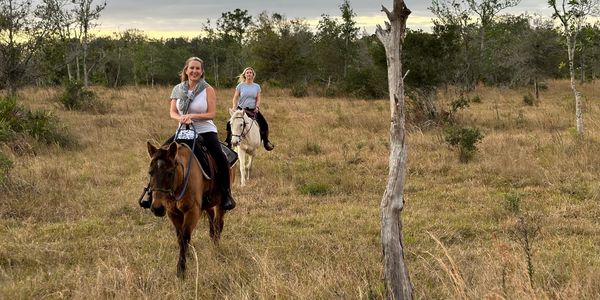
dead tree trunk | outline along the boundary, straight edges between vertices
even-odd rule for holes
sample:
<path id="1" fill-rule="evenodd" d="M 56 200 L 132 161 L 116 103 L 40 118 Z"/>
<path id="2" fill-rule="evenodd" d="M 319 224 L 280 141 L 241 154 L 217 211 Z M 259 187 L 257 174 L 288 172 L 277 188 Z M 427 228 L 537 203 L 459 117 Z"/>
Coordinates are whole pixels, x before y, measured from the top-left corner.
<path id="1" fill-rule="evenodd" d="M 403 0 L 394 0 L 394 5 L 392 13 L 382 5 L 382 10 L 386 13 L 390 23 L 385 22 L 386 30 L 377 25 L 376 34 L 385 47 L 388 67 L 388 79 L 391 115 L 389 172 L 387 186 L 380 204 L 381 234 L 385 282 L 388 299 L 412 299 L 412 286 L 404 259 L 401 213 L 404 206 L 403 190 L 407 156 L 407 148 L 405 140 L 405 130 L 404 89 L 402 73 L 401 56 L 402 46 L 407 18 L 411 12 L 406 6 Z"/>

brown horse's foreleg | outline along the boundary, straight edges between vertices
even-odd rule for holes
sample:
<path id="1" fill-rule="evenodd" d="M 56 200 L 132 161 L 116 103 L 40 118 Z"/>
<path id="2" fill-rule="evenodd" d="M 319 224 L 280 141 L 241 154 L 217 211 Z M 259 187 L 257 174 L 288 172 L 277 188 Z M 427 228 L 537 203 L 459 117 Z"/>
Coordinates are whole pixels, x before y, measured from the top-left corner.
<path id="1" fill-rule="evenodd" d="M 183 231 L 184 215 L 180 213 L 176 213 L 172 211 L 168 211 L 168 215 L 172 223 L 173 223 L 179 247 L 180 253 L 179 257 L 179 261 L 177 265 L 177 275 L 180 279 L 184 277 L 185 267 L 185 253 L 187 250 L 187 243 L 183 241 L 185 240 Z M 182 259 L 182 253 L 183 255 L 183 262 Z"/>
<path id="2" fill-rule="evenodd" d="M 200 210 L 198 206 L 195 206 L 188 211 L 184 213 L 183 218 L 183 223 L 181 229 L 181 233 L 178 238 L 179 248 L 179 260 L 177 266 L 177 276 L 184 279 L 186 267 L 186 258 L 188 247 L 191 237 L 193 231 L 198 221 L 200 214 Z"/>
<path id="3" fill-rule="evenodd" d="M 219 241 L 223 226 L 224 221 L 223 220 L 224 210 L 218 205 L 207 210 L 208 214 L 210 234 L 212 240 L 215 245 L 217 245 Z"/>

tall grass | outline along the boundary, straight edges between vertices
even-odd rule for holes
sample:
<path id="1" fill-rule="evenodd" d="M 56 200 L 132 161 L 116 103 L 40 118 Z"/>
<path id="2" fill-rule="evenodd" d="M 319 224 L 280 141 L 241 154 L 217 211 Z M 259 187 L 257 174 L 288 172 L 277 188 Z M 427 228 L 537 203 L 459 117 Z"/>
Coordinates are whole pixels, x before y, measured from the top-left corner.
<path id="1" fill-rule="evenodd" d="M 379 234 L 379 205 L 387 177 L 388 159 L 389 104 L 386 99 L 371 101 L 351 99 L 293 98 L 288 90 L 265 90 L 262 108 L 271 125 L 275 151 L 258 153 L 249 187 L 242 189 L 235 185 L 233 192 L 239 206 L 226 216 L 221 246 L 212 246 L 204 218 L 193 235 L 186 280 L 178 280 L 174 274 L 177 257 L 176 237 L 168 219 L 156 218 L 139 207 L 136 201 L 147 179 L 146 139 L 161 141 L 174 132 L 175 124 L 168 117 L 170 87 L 144 88 L 126 87 L 118 90 L 97 88 L 93 91 L 113 109 L 102 115 L 56 109 L 56 90 L 31 89 L 24 92 L 28 107 L 51 109 L 77 139 L 80 147 L 74 150 L 50 149 L 35 156 L 11 157 L 14 184 L 0 192 L 0 299 L 34 298 L 128 298 L 331 299 L 376 299 L 384 297 Z M 580 140 L 573 135 L 574 111 L 567 81 L 550 82 L 538 106 L 528 106 L 521 101 L 525 90 L 504 90 L 482 87 L 475 91 L 482 101 L 456 113 L 456 125 L 478 127 L 485 136 L 470 164 L 459 163 L 455 152 L 444 143 L 441 128 L 422 130 L 413 125 L 408 135 L 409 158 L 405 190 L 406 202 L 403 218 L 407 260 L 417 299 L 472 298 L 541 298 L 592 299 L 600 297 L 600 205 L 600 160 L 599 83 L 582 85 L 586 98 L 586 137 Z M 533 271 L 531 281 L 522 245 L 514 238 L 515 212 L 507 208 L 507 195 L 518 195 L 519 212 L 530 214 L 540 231 L 530 249 Z M 228 104 L 234 90 L 219 90 L 217 122 L 222 140 Z M 453 99 L 451 95 L 440 94 L 442 104 Z"/>

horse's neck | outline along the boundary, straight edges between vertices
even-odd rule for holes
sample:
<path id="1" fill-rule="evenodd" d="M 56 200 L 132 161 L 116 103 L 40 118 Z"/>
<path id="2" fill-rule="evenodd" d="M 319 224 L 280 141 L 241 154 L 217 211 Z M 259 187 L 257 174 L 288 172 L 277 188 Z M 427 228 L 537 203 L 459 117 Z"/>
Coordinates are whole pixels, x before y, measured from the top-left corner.
<path id="1" fill-rule="evenodd" d="M 255 120 L 251 118 L 251 117 L 246 114 L 244 114 L 244 122 L 245 122 L 249 125 L 251 125 L 254 121 L 255 123 Z"/>

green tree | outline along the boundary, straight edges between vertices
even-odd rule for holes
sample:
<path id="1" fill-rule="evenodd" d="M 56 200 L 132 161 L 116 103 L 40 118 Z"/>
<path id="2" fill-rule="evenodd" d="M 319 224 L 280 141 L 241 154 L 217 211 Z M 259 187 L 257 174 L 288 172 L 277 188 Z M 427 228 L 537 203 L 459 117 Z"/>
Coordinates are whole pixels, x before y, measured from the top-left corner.
<path id="1" fill-rule="evenodd" d="M 260 77 L 264 80 L 271 79 L 273 83 L 279 82 L 285 84 L 291 84 L 303 80 L 309 80 L 311 75 L 311 63 L 312 43 L 313 35 L 304 21 L 298 19 L 289 21 L 282 15 L 275 13 L 270 16 L 265 11 L 258 16 L 256 24 L 251 28 L 249 37 L 248 46 L 251 64 L 254 65 Z"/>
<path id="2" fill-rule="evenodd" d="M 453 83 L 459 86 L 462 90 L 469 91 L 474 89 L 477 83 L 478 54 L 477 49 L 473 41 L 473 34 L 477 29 L 471 18 L 472 10 L 466 3 L 458 0 L 432 0 L 432 6 L 428 8 L 437 18 L 434 22 L 434 26 L 441 31 L 446 31 L 445 35 L 454 37 L 459 41 L 460 51 L 456 53 L 457 66 L 460 66 L 453 75 Z"/>
<path id="3" fill-rule="evenodd" d="M 322 82 L 325 82 L 328 89 L 332 83 L 337 81 L 342 77 L 339 75 L 344 73 L 344 57 L 339 55 L 339 50 L 343 48 L 344 42 L 340 37 L 341 35 L 341 28 L 337 21 L 328 15 L 322 15 L 317 27 L 317 31 L 315 37 L 315 59 L 317 68 L 315 74 L 318 79 Z"/>
<path id="4" fill-rule="evenodd" d="M 342 16 L 342 22 L 340 25 L 340 37 L 344 42 L 342 50 L 342 54 L 344 61 L 343 77 L 346 78 L 349 64 L 351 64 L 351 58 L 355 55 L 356 51 L 354 46 L 358 35 L 359 29 L 356 25 L 356 21 L 353 19 L 356 15 L 352 9 L 348 0 L 344 0 L 344 2 L 339 6 Z"/>
<path id="5" fill-rule="evenodd" d="M 107 5 L 106 1 L 98 5 L 93 5 L 94 0 L 72 0 L 74 6 L 73 13 L 75 17 L 77 26 L 78 26 L 77 35 L 79 39 L 82 52 L 83 76 L 83 82 L 86 89 L 89 85 L 89 75 L 92 68 L 88 68 L 88 51 L 90 39 L 90 29 L 96 25 L 95 20 L 99 19 L 100 13 Z"/>
<path id="6" fill-rule="evenodd" d="M 6 88 L 10 94 L 15 94 L 18 88 L 28 79 L 27 75 L 31 75 L 26 72 L 35 57 L 56 31 L 58 26 L 49 16 L 53 13 L 52 8 L 48 6 L 45 1 L 34 6 L 31 1 L 15 0 L 0 0 L 0 88 Z"/>

